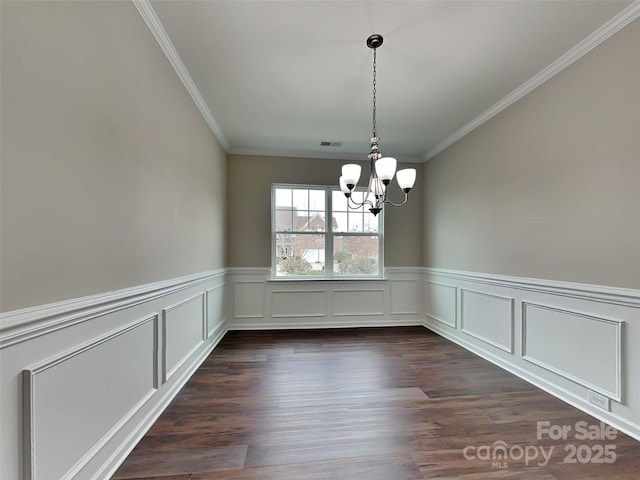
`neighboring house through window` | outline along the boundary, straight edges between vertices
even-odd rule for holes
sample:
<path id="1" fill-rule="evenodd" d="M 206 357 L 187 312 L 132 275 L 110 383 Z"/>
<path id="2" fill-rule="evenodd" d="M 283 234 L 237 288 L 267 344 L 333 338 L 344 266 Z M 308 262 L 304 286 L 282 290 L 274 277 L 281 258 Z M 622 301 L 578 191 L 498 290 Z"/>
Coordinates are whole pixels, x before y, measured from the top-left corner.
<path id="1" fill-rule="evenodd" d="M 272 276 L 276 278 L 298 277 L 305 278 L 310 276 L 334 278 L 357 277 L 380 277 L 382 273 L 382 254 L 383 248 L 382 215 L 374 216 L 366 209 L 360 208 L 355 210 L 347 207 L 347 199 L 337 187 L 274 184 L 272 188 Z M 363 192 L 354 192 L 355 201 L 362 201 Z"/>

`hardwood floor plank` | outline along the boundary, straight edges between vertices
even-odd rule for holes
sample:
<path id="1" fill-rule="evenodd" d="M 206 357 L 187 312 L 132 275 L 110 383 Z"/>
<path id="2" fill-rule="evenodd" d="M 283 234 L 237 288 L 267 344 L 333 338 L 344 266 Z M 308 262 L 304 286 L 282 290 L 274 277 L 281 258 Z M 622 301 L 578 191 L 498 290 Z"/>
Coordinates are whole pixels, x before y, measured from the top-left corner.
<path id="1" fill-rule="evenodd" d="M 361 480 L 421 480 L 425 478 L 409 457 L 384 455 L 385 456 L 365 457 L 336 461 L 290 464 L 265 467 L 248 467 L 238 471 L 208 473 L 196 474 L 192 476 L 192 480 L 280 480 L 285 479 L 308 480 L 334 480 L 338 479 Z"/>
<path id="2" fill-rule="evenodd" d="M 342 478 L 352 480 L 414 480 L 427 478 L 547 480 L 637 478 L 640 467 L 640 443 L 620 433 L 612 442 L 616 457 L 612 464 L 565 463 L 571 443 L 593 456 L 604 441 L 556 440 L 537 434 L 537 422 L 546 421 L 554 425 L 575 426 L 579 420 L 595 426 L 600 422 L 422 327 L 240 332 L 229 332 L 132 452 L 113 479 L 216 480 L 321 480 Z M 498 455 L 504 447 L 507 457 Z"/>
<path id="3" fill-rule="evenodd" d="M 200 448 L 184 448 L 180 445 L 176 448 L 159 450 L 155 449 L 150 450 L 136 449 L 112 478 L 117 479 L 134 479 L 152 476 L 187 474 L 195 472 L 209 472 L 220 470 L 239 469 L 243 467 L 247 450 L 247 445 L 237 445 L 226 447 Z"/>
<path id="4" fill-rule="evenodd" d="M 191 480 L 192 476 L 191 474 L 184 474 L 182 475 L 175 475 L 161 476 L 147 477 L 149 476 L 141 477 L 137 477 L 129 479 L 124 479 L 127 480 Z"/>

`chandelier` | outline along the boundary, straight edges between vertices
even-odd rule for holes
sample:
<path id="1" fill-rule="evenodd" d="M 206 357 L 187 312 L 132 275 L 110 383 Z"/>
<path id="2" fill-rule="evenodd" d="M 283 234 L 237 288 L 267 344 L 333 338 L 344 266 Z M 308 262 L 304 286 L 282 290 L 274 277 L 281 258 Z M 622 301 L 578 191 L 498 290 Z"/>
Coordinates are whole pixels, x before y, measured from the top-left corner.
<path id="1" fill-rule="evenodd" d="M 412 168 L 396 171 L 397 161 L 394 157 L 383 157 L 379 150 L 376 117 L 376 56 L 377 48 L 383 44 L 383 37 L 379 34 L 373 34 L 367 38 L 366 45 L 373 50 L 373 133 L 370 139 L 371 147 L 369 156 L 371 167 L 367 191 L 363 201 L 359 203 L 353 199 L 352 194 L 361 175 L 361 166 L 356 164 L 347 164 L 342 166 L 342 175 L 339 179 L 340 188 L 347 198 L 349 207 L 356 209 L 367 205 L 370 212 L 375 216 L 381 211 L 384 204 L 388 204 L 397 207 L 405 205 L 408 199 L 408 194 L 415 182 L 416 176 L 416 170 Z M 387 188 L 395 174 L 400 189 L 404 192 L 404 200 L 399 203 L 394 203 L 388 198 Z"/>

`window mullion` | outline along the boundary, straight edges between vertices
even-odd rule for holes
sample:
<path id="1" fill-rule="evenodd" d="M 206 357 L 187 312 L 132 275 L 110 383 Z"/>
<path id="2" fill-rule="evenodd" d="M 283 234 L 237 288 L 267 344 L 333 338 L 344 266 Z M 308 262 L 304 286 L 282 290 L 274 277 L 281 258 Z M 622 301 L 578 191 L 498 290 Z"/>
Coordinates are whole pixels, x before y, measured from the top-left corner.
<path id="1" fill-rule="evenodd" d="M 327 188 L 325 191 L 325 219 L 325 276 L 329 277 L 333 277 L 333 218 L 332 192 L 332 188 Z"/>
<path id="2" fill-rule="evenodd" d="M 347 278 L 352 270 L 355 277 L 374 276 L 358 269 L 366 267 L 369 255 L 373 254 L 375 247 L 367 237 L 377 237 L 378 276 L 384 273 L 384 211 L 377 218 L 378 232 L 370 232 L 368 228 L 375 224 L 364 209 L 352 210 L 344 207 L 336 195 L 337 203 L 333 204 L 334 192 L 339 192 L 334 187 L 328 186 L 296 185 L 290 184 L 272 184 L 271 250 L 272 258 L 272 277 L 294 275 L 290 279 L 299 278 L 312 279 L 314 275 L 326 278 Z M 318 238 L 324 238 L 324 272 L 320 272 L 318 261 L 322 260 L 321 256 L 311 259 L 309 253 L 314 248 L 320 249 Z M 340 265 L 341 272 L 334 271 L 335 248 L 337 239 L 340 239 L 339 257 L 342 259 L 343 254 L 354 261 Z M 324 229 L 320 231 L 322 223 L 316 218 L 321 212 L 319 204 L 322 198 L 320 191 L 324 192 Z M 280 255 L 287 269 L 280 273 Z M 307 262 L 314 262 L 313 271 L 309 272 Z M 334 231 L 334 218 L 341 227 Z M 297 265 L 296 260 L 301 260 L 301 269 Z M 334 206 L 340 212 L 334 213 Z M 356 237 L 364 237 L 361 241 Z"/>

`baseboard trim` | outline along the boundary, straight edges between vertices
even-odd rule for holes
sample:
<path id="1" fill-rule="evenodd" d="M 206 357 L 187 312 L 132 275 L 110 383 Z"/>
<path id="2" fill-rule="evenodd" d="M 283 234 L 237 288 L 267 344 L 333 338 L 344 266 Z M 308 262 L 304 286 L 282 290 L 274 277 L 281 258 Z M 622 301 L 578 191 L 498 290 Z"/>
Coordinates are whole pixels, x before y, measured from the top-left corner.
<path id="1" fill-rule="evenodd" d="M 347 290 L 341 282 L 294 283 L 269 281 L 269 269 L 221 269 L 112 292 L 7 313 L 0 315 L 0 349 L 18 344 L 17 349 L 9 348 L 1 353 L 8 355 L 18 349 L 33 350 L 33 357 L 40 359 L 46 339 L 66 335 L 71 338 L 79 330 L 78 338 L 94 339 L 94 334 L 82 333 L 82 323 L 97 319 L 96 325 L 104 326 L 112 318 L 119 319 L 125 309 L 133 307 L 133 316 L 145 302 L 158 302 L 149 306 L 149 312 L 166 310 L 198 297 L 203 297 L 202 342 L 187 355 L 184 362 L 164 384 L 159 377 L 161 361 L 156 359 L 156 392 L 119 427 L 110 438 L 96 448 L 72 476 L 98 480 L 112 475 L 228 331 L 239 330 L 328 329 L 421 326 L 426 328 L 599 420 L 640 441 L 636 396 L 620 397 L 610 411 L 601 410 L 588 403 L 586 396 L 569 382 L 569 376 L 546 374 L 535 365 L 527 365 L 523 356 L 522 311 L 516 308 L 512 321 L 512 350 L 502 349 L 481 338 L 482 343 L 465 332 L 461 318 L 462 291 L 478 286 L 484 298 L 516 298 L 516 305 L 550 300 L 556 309 L 564 309 L 572 315 L 592 315 L 596 318 L 612 318 L 629 325 L 621 345 L 637 343 L 637 313 L 640 306 L 640 290 L 422 267 L 394 267 L 385 269 L 386 278 L 373 286 L 367 280 L 360 285 L 350 280 Z M 626 351 L 620 348 L 621 391 L 638 392 L 637 365 L 627 363 Z M 444 301 L 452 313 L 453 324 L 441 323 L 429 315 L 429 303 Z M 429 296 L 428 285 L 444 282 L 456 292 L 440 298 Z M 234 289 L 235 285 L 256 285 L 255 289 L 244 292 L 238 304 L 244 309 L 234 316 Z M 339 303 L 330 296 L 347 292 L 356 292 L 360 297 Z M 293 308 L 275 300 L 283 295 L 299 296 Z M 369 301 L 382 302 L 382 308 L 376 303 L 376 314 L 366 312 Z M 212 318 L 209 320 L 209 292 L 217 291 L 212 297 Z M 324 301 L 308 294 L 325 293 Z M 52 340 L 51 350 L 56 354 L 57 344 Z M 6 399 L 18 398 L 17 394 L 2 397 Z M 19 413 L 19 405 L 10 409 Z M 16 364 L 19 371 L 25 366 Z M 8 384 L 8 375 L 2 385 Z"/>
<path id="2" fill-rule="evenodd" d="M 223 322 L 211 337 L 212 341 L 193 360 L 187 368 L 185 368 L 181 374 L 173 380 L 173 384 L 158 400 L 153 408 L 133 429 L 126 439 L 95 474 L 91 478 L 91 480 L 97 480 L 111 477 L 125 460 L 138 443 L 152 426 L 190 378 L 220 342 L 228 330 L 226 322 Z"/>
<path id="3" fill-rule="evenodd" d="M 640 426 L 617 415 L 609 412 L 604 412 L 597 410 L 574 394 L 544 379 L 500 358 L 492 353 L 469 342 L 448 330 L 425 320 L 422 325 L 426 328 L 505 370 L 548 393 L 570 405 L 602 421 L 633 438 L 640 441 Z"/>
<path id="4" fill-rule="evenodd" d="M 409 326 L 419 326 L 423 325 L 422 321 L 411 319 L 404 320 L 388 319 L 383 319 L 379 321 L 365 321 L 361 319 L 343 322 L 339 322 L 322 320 L 310 321 L 306 318 L 304 321 L 282 322 L 269 321 L 253 322 L 240 322 L 236 319 L 234 323 L 229 326 L 229 331 L 272 330 L 301 329 L 327 329 L 350 328 L 390 327 Z"/>

